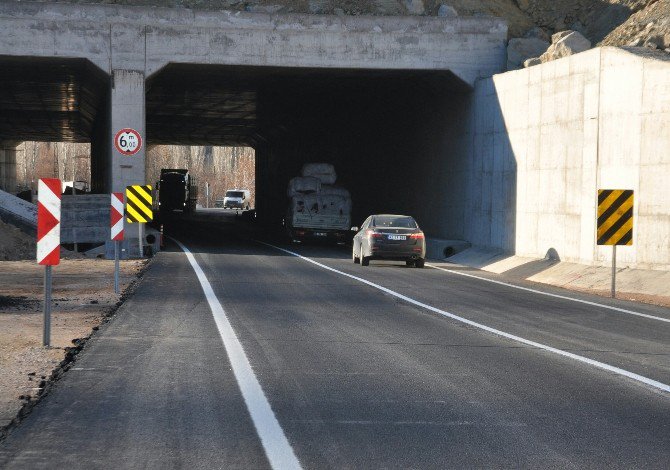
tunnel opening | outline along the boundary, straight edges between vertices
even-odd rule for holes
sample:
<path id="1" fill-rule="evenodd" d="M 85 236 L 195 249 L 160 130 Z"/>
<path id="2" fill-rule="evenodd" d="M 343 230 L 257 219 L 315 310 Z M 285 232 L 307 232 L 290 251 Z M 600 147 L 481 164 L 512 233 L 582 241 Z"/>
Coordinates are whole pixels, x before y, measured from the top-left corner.
<path id="1" fill-rule="evenodd" d="M 107 150 L 104 146 L 110 82 L 109 76 L 85 59 L 21 57 L 0 56 L 0 144 L 3 170 L 2 189 L 13 193 L 19 190 L 25 191 L 29 171 L 33 192 L 36 179 L 43 177 L 58 177 L 67 181 L 80 180 L 95 191 L 103 191 L 105 178 L 108 172 Z M 53 161 L 53 169 L 47 164 L 39 164 L 39 154 L 44 159 Z M 17 166 L 17 156 L 24 161 L 22 169 Z M 87 145 L 70 146 L 64 144 L 83 144 Z M 44 152 L 51 154 L 52 158 L 44 156 Z"/>
<path id="2" fill-rule="evenodd" d="M 160 185 L 161 171 L 168 169 L 186 169 L 195 181 L 197 188 L 193 197 L 197 198 L 197 209 L 224 208 L 224 200 L 228 192 L 250 191 L 245 197 L 242 206 L 243 210 L 255 208 L 255 152 L 252 147 L 244 146 L 210 146 L 158 145 L 152 145 L 147 149 L 146 166 L 146 181 L 152 184 L 157 190 L 160 199 Z"/>
<path id="3" fill-rule="evenodd" d="M 61 180 L 62 195 L 80 195 L 90 193 L 91 169 L 91 145 L 87 143 L 49 142 L 24 141 L 16 145 L 16 176 L 15 193 L 21 198 L 32 202 L 35 198 L 38 178 L 57 178 Z"/>
<path id="4" fill-rule="evenodd" d="M 328 162 L 334 165 L 338 176 L 337 184 L 349 189 L 353 199 L 352 225 L 358 225 L 371 213 L 406 213 L 415 216 L 425 231 L 437 237 L 462 238 L 465 217 L 466 163 L 468 151 L 471 88 L 449 71 L 289 68 L 170 64 L 147 81 L 147 140 L 152 144 L 204 145 L 244 145 L 254 147 L 256 154 L 256 205 L 261 219 L 268 223 L 279 223 L 286 209 L 286 184 L 307 162 Z"/>
<path id="5" fill-rule="evenodd" d="M 36 203 L 38 179 L 43 178 L 57 178 L 61 180 L 61 208 L 60 241 L 66 248 L 82 251 L 100 246 L 109 236 L 109 196 L 94 193 L 106 193 L 111 172 L 108 131 L 109 123 L 111 81 L 109 76 L 86 59 L 22 57 L 0 56 L 0 189 Z M 3 211 L 11 221 L 20 203 L 13 199 L 7 199 L 8 205 Z"/>

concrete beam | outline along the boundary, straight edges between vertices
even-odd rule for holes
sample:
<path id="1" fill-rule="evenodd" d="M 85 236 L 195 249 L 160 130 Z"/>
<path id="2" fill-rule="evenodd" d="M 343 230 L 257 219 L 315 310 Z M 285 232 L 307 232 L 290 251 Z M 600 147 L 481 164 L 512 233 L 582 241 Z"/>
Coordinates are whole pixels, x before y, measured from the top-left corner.
<path id="1" fill-rule="evenodd" d="M 2 2 L 0 6 L 0 55 L 85 58 L 109 73 L 116 69 L 143 71 L 147 77 L 170 63 L 297 67 L 450 70 L 472 87 L 475 80 L 504 70 L 507 27 L 503 19 L 491 18 L 380 17 L 348 17 L 304 15 L 272 15 L 255 13 L 199 11 L 195 10 L 102 5 Z"/>

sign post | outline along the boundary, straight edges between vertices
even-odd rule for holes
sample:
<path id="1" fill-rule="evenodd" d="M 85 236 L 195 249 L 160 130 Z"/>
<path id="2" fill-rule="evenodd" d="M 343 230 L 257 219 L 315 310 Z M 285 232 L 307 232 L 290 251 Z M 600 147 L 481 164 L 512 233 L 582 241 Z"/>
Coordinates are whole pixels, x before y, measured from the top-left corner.
<path id="1" fill-rule="evenodd" d="M 52 265 L 58 265 L 60 261 L 60 230 L 61 208 L 61 180 L 52 178 L 39 179 L 38 186 L 37 243 L 36 257 L 38 264 L 45 266 L 44 289 L 44 313 L 43 346 L 50 346 L 51 314 L 52 270 Z"/>
<path id="2" fill-rule="evenodd" d="M 633 222 L 634 190 L 603 189 L 598 191 L 597 245 L 612 245 L 612 264 L 611 297 L 616 298 L 616 245 L 628 246 L 632 246 L 633 242 Z"/>
<path id="3" fill-rule="evenodd" d="M 52 265 L 45 265 L 44 288 L 44 310 L 43 333 L 43 346 L 50 346 L 51 315 L 51 304 L 52 282 Z"/>
<path id="4" fill-rule="evenodd" d="M 119 263 L 120 249 L 120 243 L 124 237 L 124 224 L 123 220 L 124 206 L 124 197 L 123 193 L 111 193 L 111 200 L 110 221 L 111 229 L 111 238 L 114 242 L 115 271 L 114 278 L 114 289 L 116 294 L 119 294 L 119 274 L 120 268 Z"/>
<path id="5" fill-rule="evenodd" d="M 126 204 L 125 209 L 126 221 L 129 223 L 139 223 L 138 231 L 139 235 L 139 256 L 143 257 L 143 224 L 150 222 L 153 218 L 153 204 L 152 189 L 151 185 L 134 185 L 126 187 Z"/>
<path id="6" fill-rule="evenodd" d="M 139 237 L 138 235 L 139 249 L 140 257 L 143 257 L 143 242 L 144 232 L 143 227 L 144 229 L 144 223 L 140 223 L 138 227 L 138 231 Z"/>

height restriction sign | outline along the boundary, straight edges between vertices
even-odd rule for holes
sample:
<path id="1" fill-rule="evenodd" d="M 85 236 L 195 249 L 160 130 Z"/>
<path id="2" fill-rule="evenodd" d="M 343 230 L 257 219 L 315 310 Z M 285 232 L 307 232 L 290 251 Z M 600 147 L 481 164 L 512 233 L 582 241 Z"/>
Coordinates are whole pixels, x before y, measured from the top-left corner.
<path id="1" fill-rule="evenodd" d="M 117 151 L 124 155 L 130 156 L 138 153 L 142 147 L 142 139 L 139 132 L 130 128 L 124 128 L 117 132 L 114 138 L 114 144 Z"/>

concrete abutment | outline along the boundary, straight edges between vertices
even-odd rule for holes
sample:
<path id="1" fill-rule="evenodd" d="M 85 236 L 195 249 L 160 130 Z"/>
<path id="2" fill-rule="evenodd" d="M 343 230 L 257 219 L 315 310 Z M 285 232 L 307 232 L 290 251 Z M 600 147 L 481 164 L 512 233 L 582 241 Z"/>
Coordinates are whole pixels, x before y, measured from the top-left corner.
<path id="1" fill-rule="evenodd" d="M 467 217 L 464 229 L 466 239 L 479 247 L 491 248 L 524 257 L 540 258 L 552 253 L 563 261 L 592 265 L 610 265 L 612 246 L 596 246 L 597 189 L 631 189 L 635 191 L 633 245 L 617 247 L 618 266 L 663 270 L 670 270 L 670 187 L 667 183 L 670 165 L 670 60 L 638 49 L 624 50 L 606 46 L 552 62 L 479 80 L 475 86 L 473 135 L 463 136 L 472 143 L 467 161 L 470 178 L 467 193 Z"/>

